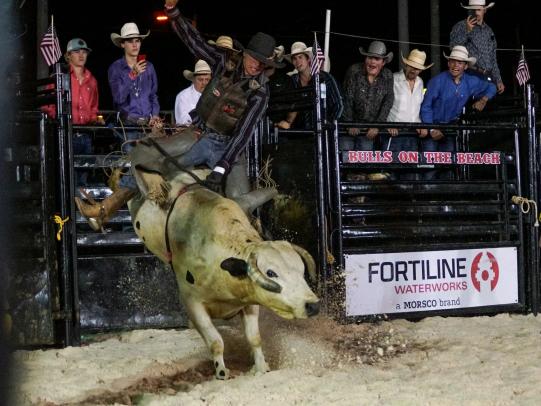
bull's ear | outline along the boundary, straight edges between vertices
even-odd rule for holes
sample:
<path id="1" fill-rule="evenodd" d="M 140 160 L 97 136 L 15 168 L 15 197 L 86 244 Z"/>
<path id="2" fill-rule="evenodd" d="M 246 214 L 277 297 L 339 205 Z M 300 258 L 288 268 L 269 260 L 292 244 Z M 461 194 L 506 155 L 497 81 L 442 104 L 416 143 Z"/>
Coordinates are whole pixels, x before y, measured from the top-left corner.
<path id="1" fill-rule="evenodd" d="M 160 206 L 164 206 L 169 200 L 170 185 L 159 172 L 147 169 L 140 165 L 137 165 L 134 172 L 136 181 L 139 189 L 146 199 L 156 202 Z"/>
<path id="2" fill-rule="evenodd" d="M 247 270 L 248 266 L 247 262 L 241 259 L 231 257 L 224 260 L 221 264 L 221 268 L 229 272 L 233 276 L 238 278 L 243 277 L 247 275 Z"/>

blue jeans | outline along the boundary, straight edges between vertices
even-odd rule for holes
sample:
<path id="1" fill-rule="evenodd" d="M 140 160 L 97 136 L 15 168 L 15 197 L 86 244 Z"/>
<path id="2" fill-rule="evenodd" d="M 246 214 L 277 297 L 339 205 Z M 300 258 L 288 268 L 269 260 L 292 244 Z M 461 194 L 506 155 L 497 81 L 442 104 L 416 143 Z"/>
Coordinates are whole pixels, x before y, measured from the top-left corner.
<path id="1" fill-rule="evenodd" d="M 88 155 L 92 154 L 93 150 L 92 145 L 92 138 L 90 134 L 84 133 L 73 133 L 72 143 L 73 155 Z M 87 186 L 88 180 L 88 171 L 81 169 L 79 170 L 75 170 L 76 186 L 79 187 L 83 186 Z"/>
<path id="2" fill-rule="evenodd" d="M 385 133 L 381 133 L 382 150 L 388 150 L 393 151 L 393 155 L 395 160 L 397 159 L 397 156 L 400 151 L 418 151 L 418 140 L 417 136 L 403 136 L 391 137 L 385 129 Z M 417 180 L 417 174 L 413 172 L 409 172 L 407 171 L 398 171 L 395 173 L 391 174 L 393 179 L 408 180 Z"/>
<path id="3" fill-rule="evenodd" d="M 119 183 L 119 187 L 126 188 L 134 190 L 137 190 L 137 185 L 135 179 L 130 170 L 128 173 L 121 177 Z M 127 140 L 137 140 L 142 138 L 145 136 L 144 132 L 136 131 L 127 131 L 125 134 Z M 130 153 L 128 152 L 135 147 L 135 143 L 127 143 L 123 145 L 122 150 L 125 153 Z"/>
<path id="4" fill-rule="evenodd" d="M 456 151 L 456 138 L 454 133 L 450 135 L 445 134 L 444 138 L 440 140 L 434 140 L 428 136 L 422 141 L 422 146 L 423 152 L 452 152 Z M 447 169 L 440 169 L 438 170 L 430 170 L 424 173 L 423 179 L 427 180 L 440 179 L 445 180 L 449 180 L 453 178 L 452 171 Z"/>
<path id="5" fill-rule="evenodd" d="M 339 149 L 343 151 L 351 150 L 352 151 L 356 150 L 361 151 L 361 150 L 372 151 L 374 150 L 374 140 L 369 140 L 366 136 L 362 135 L 356 136 L 342 135 L 339 139 Z"/>
<path id="6" fill-rule="evenodd" d="M 214 133 L 207 133 L 196 142 L 191 149 L 177 159 L 178 163 L 183 167 L 191 167 L 201 165 L 205 165 L 212 169 L 224 154 L 231 138 Z"/>
<path id="7" fill-rule="evenodd" d="M 193 145 L 191 149 L 179 157 L 177 161 L 179 165 L 186 168 L 201 165 L 205 165 L 212 169 L 224 154 L 231 138 L 214 133 L 206 133 Z M 118 184 L 122 187 L 137 190 L 137 185 L 134 177 L 131 173 L 123 176 Z M 129 151 L 133 146 L 125 144 L 124 151 Z M 136 138 L 130 138 L 127 132 L 128 139 L 138 139 Z"/>

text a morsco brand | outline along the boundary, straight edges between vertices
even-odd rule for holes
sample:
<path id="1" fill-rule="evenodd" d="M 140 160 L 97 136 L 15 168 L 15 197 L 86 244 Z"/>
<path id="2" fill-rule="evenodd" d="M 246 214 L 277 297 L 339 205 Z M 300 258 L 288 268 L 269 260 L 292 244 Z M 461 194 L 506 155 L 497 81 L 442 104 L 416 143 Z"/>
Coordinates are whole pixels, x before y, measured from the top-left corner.
<path id="1" fill-rule="evenodd" d="M 464 279 L 468 277 L 466 266 L 467 258 L 442 258 L 434 260 L 405 260 L 378 262 L 370 262 L 368 265 L 368 281 L 370 285 L 376 281 L 384 283 L 392 283 L 396 294 L 423 293 L 444 292 L 466 290 L 468 286 L 467 281 Z M 433 281 L 443 279 L 456 279 L 451 281 L 439 282 Z M 405 284 L 400 284 L 400 282 L 405 282 Z"/>

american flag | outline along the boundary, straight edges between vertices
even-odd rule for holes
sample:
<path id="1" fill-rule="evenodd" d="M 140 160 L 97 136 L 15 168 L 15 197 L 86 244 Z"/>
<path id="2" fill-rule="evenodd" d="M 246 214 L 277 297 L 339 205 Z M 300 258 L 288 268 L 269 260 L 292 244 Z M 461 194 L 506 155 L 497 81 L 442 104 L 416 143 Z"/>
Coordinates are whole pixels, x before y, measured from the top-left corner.
<path id="1" fill-rule="evenodd" d="M 521 56 L 518 65 L 516 73 L 516 77 L 520 85 L 522 86 L 530 79 L 530 75 L 528 66 L 526 60 L 525 61 L 524 49 L 522 49 Z"/>
<path id="2" fill-rule="evenodd" d="M 318 73 L 319 73 L 321 69 L 323 66 L 325 59 L 324 54 L 320 47 L 319 46 L 316 35 L 314 38 L 313 53 L 313 57 L 311 63 L 311 75 L 314 76 Z"/>
<path id="3" fill-rule="evenodd" d="M 43 37 L 41 42 L 40 47 L 42 54 L 48 66 L 55 64 L 60 58 L 62 54 L 57 34 L 52 23 Z"/>

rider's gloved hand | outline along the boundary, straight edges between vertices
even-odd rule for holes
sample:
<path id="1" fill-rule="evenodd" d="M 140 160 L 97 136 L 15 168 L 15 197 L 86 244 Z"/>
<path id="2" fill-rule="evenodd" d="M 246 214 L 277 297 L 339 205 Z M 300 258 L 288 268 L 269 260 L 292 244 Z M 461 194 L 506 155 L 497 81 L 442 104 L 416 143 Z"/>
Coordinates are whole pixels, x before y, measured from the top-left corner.
<path id="1" fill-rule="evenodd" d="M 221 167 L 217 166 L 213 170 L 207 177 L 204 183 L 207 188 L 221 195 L 224 195 L 225 183 L 226 176 L 225 173 L 225 169 Z"/>

